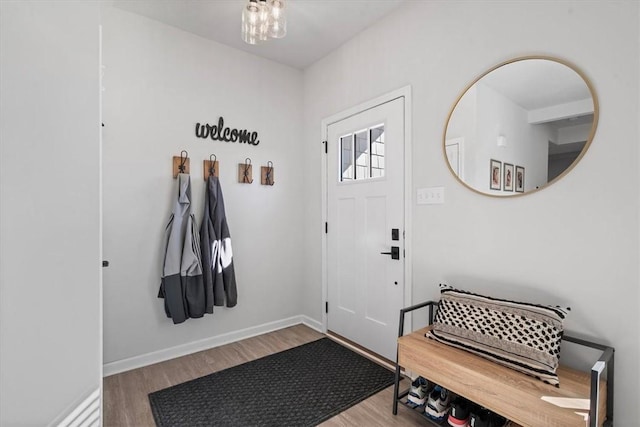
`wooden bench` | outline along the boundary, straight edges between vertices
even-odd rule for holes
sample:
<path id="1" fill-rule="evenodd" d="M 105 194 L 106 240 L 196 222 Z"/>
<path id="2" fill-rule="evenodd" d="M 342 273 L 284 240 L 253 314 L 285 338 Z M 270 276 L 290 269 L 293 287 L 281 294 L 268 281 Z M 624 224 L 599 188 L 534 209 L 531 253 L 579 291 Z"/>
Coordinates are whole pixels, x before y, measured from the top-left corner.
<path id="1" fill-rule="evenodd" d="M 403 336 L 404 314 L 418 308 L 429 307 L 429 319 L 432 323 L 434 302 L 428 302 L 401 310 L 393 412 L 397 414 L 398 403 L 408 394 L 408 390 L 399 393 L 400 367 L 439 385 L 524 427 L 562 427 L 609 426 L 613 424 L 613 348 L 566 336 L 564 340 L 602 350 L 602 356 L 591 372 L 578 371 L 561 365 L 557 371 L 561 386 L 556 387 L 468 352 L 447 345 L 425 337 L 428 327 Z M 591 411 L 561 407 L 543 400 L 543 396 L 561 398 L 588 399 Z M 577 412 L 586 413 L 598 413 L 597 420 L 593 417 L 588 421 Z M 599 379 L 603 362 L 607 370 L 607 380 Z"/>

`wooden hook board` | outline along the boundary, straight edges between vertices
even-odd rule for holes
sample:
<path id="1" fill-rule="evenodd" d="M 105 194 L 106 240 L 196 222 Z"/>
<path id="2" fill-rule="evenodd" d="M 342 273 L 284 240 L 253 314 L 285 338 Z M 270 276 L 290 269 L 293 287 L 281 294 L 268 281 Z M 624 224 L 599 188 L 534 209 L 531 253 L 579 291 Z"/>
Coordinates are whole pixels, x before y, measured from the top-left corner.
<path id="1" fill-rule="evenodd" d="M 238 182 L 240 183 L 249 184 L 253 182 L 252 175 L 252 166 L 251 164 L 243 163 L 239 163 L 238 166 Z"/>
<path id="2" fill-rule="evenodd" d="M 177 178 L 178 174 L 181 173 L 180 170 L 179 168 L 184 158 L 183 158 L 179 156 L 174 156 L 173 159 L 173 179 Z M 189 175 L 190 171 L 190 159 L 187 157 L 184 163 L 184 172 L 181 172 Z"/>
<path id="3" fill-rule="evenodd" d="M 274 179 L 274 168 L 272 167 L 268 167 L 262 166 L 261 169 L 261 183 L 262 185 L 266 185 L 273 186 L 275 182 Z M 268 178 L 267 180 L 267 176 L 270 171 L 270 173 Z"/>
<path id="4" fill-rule="evenodd" d="M 203 172 L 204 180 L 206 181 L 210 175 L 210 170 L 213 166 L 213 176 L 218 177 L 219 177 L 219 162 L 217 161 L 205 160 L 203 162 Z"/>

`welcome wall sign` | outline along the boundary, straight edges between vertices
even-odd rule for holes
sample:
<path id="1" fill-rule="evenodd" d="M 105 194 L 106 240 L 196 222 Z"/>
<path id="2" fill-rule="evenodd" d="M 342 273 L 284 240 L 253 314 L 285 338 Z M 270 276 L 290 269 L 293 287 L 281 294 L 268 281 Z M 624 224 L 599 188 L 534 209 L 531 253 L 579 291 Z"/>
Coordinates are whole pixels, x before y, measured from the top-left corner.
<path id="1" fill-rule="evenodd" d="M 245 129 L 233 129 L 228 127 L 224 127 L 224 121 L 223 117 L 220 117 L 217 125 L 204 124 L 196 123 L 195 131 L 196 137 L 205 139 L 209 138 L 220 141 L 244 143 L 256 146 L 260 143 L 257 132 L 251 132 Z"/>

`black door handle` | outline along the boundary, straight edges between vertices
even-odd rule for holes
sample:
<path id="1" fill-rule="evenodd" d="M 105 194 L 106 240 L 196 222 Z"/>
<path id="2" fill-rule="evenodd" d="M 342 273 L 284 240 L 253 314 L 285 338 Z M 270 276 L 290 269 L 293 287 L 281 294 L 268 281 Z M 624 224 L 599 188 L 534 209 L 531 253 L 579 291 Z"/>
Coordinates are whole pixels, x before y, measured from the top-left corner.
<path id="1" fill-rule="evenodd" d="M 391 251 L 389 252 L 381 252 L 381 254 L 387 255 L 391 255 L 391 258 L 395 260 L 399 260 L 400 258 L 399 251 L 399 247 L 397 246 L 391 246 Z"/>

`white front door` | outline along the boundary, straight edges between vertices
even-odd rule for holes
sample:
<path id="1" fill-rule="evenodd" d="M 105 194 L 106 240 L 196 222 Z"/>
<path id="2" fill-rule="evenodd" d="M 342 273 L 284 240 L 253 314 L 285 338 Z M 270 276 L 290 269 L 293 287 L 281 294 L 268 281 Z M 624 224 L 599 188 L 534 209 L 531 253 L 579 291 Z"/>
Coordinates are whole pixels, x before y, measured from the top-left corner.
<path id="1" fill-rule="evenodd" d="M 327 217 L 328 221 L 327 248 L 328 309 L 327 322 L 328 329 L 390 360 L 395 360 L 399 313 L 404 301 L 404 98 L 398 98 L 327 125 Z"/>

